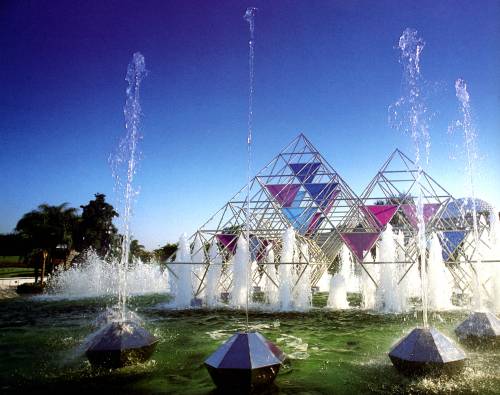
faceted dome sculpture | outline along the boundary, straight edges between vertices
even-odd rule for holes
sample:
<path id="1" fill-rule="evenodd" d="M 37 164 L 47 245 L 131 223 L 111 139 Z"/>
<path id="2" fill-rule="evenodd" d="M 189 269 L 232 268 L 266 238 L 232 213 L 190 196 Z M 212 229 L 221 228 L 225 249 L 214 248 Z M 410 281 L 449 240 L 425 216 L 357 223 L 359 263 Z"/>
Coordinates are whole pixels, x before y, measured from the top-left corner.
<path id="1" fill-rule="evenodd" d="M 158 339 L 152 335 L 146 330 L 133 321 L 123 321 L 121 322 L 112 322 L 101 329 L 94 335 L 86 352 L 86 355 L 92 366 L 96 367 L 117 368 L 140 362 L 144 362 L 150 358 L 156 346 Z"/>
<path id="2" fill-rule="evenodd" d="M 237 333 L 221 346 L 209 357 L 205 360 L 205 365 L 212 379 L 217 387 L 226 389 L 230 388 L 235 389 L 250 389 L 271 384 L 274 380 L 285 358 L 284 353 L 275 345 L 268 340 L 258 332 L 250 332 L 248 333 Z"/>
<path id="3" fill-rule="evenodd" d="M 469 343 L 497 343 L 500 338 L 500 320 L 495 315 L 490 312 L 474 312 L 456 328 L 455 332 L 459 339 L 461 341 Z"/>
<path id="4" fill-rule="evenodd" d="M 415 328 L 405 337 L 398 342 L 388 354 L 394 366 L 403 373 L 411 375 L 414 374 L 437 373 L 452 373 L 459 370 L 463 367 L 466 356 L 464 352 L 454 344 L 454 342 L 432 327 L 430 328 Z"/>

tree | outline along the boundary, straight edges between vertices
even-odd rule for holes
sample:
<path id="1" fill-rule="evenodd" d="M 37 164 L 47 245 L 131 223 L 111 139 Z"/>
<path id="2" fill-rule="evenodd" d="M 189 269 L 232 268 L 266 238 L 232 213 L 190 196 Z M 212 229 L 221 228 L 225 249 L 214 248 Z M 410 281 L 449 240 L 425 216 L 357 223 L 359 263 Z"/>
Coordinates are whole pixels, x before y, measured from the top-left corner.
<path id="1" fill-rule="evenodd" d="M 67 202 L 57 206 L 53 206 L 46 204 L 41 204 L 37 209 L 27 213 L 20 219 L 16 226 L 16 232 L 20 235 L 28 249 L 26 256 L 31 255 L 32 259 L 35 265 L 35 275 L 37 278 L 38 270 L 38 266 L 41 266 L 41 283 L 44 280 L 46 264 L 48 261 L 49 265 L 48 272 L 52 272 L 52 260 L 57 248 L 65 250 L 66 253 L 71 250 L 74 240 L 74 233 L 78 220 L 77 209 L 69 207 Z"/>
<path id="2" fill-rule="evenodd" d="M 134 239 L 133 239 L 130 244 L 129 258 L 129 262 L 132 262 L 134 258 L 139 259 L 143 262 L 149 262 L 152 254 L 145 250 L 145 247 L 141 244 L 140 244 L 138 240 Z"/>
<path id="3" fill-rule="evenodd" d="M 162 247 L 153 251 L 153 253 L 156 259 L 160 262 L 165 262 L 168 258 L 172 258 L 175 259 L 175 253 L 177 250 L 178 244 L 176 243 L 168 243 Z"/>
<path id="4" fill-rule="evenodd" d="M 82 205 L 82 214 L 78 229 L 78 243 L 77 247 L 80 252 L 92 247 L 99 256 L 104 257 L 108 254 L 117 234 L 117 229 L 113 224 L 112 220 L 120 215 L 115 211 L 113 206 L 106 202 L 104 194 L 97 193 L 94 200 L 89 201 L 88 205 Z"/>

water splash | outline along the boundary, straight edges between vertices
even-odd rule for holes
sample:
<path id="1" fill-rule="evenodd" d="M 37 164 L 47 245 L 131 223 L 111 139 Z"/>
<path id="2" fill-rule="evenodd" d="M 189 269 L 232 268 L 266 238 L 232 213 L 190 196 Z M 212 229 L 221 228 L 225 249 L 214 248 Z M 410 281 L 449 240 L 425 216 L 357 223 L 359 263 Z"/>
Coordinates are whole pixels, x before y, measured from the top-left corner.
<path id="1" fill-rule="evenodd" d="M 67 270 L 57 272 L 49 278 L 47 286 L 47 293 L 39 298 L 45 299 L 80 299 L 107 296 L 116 297 L 120 282 L 118 262 L 114 261 L 109 262 L 103 259 L 95 252 L 90 250 L 86 252 L 82 263 L 73 266 Z M 136 295 L 167 292 L 168 273 L 160 268 L 158 264 L 137 261 L 128 266 L 127 279 L 127 295 Z M 121 307 L 117 310 L 122 311 Z"/>
<path id="2" fill-rule="evenodd" d="M 137 190 L 134 189 L 133 182 L 138 161 L 138 144 L 140 137 L 140 123 L 142 113 L 140 103 L 140 89 L 141 83 L 146 75 L 145 60 L 143 55 L 138 52 L 136 52 L 128 66 L 127 73 L 125 78 L 128 84 L 126 91 L 126 101 L 124 107 L 126 134 L 120 143 L 118 151 L 115 156 L 111 158 L 111 162 L 115 186 L 119 196 L 123 196 L 123 202 L 121 216 L 121 232 L 122 236 L 121 251 L 119 269 L 119 304 L 124 315 L 125 314 L 127 298 L 127 278 L 129 259 L 131 236 L 130 222 L 132 215 L 132 210 L 134 198 L 137 194 Z"/>

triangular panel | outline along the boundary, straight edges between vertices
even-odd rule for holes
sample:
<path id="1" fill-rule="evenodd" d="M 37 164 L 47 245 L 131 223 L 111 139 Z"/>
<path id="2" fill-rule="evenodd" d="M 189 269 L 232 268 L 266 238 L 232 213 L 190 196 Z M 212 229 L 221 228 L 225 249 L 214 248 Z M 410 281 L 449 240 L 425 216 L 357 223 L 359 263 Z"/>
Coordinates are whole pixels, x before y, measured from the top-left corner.
<path id="1" fill-rule="evenodd" d="M 370 250 L 376 241 L 380 233 L 368 232 L 358 233 L 341 233 L 342 237 L 353 253 L 361 261 L 362 261 L 366 252 Z"/>
<path id="2" fill-rule="evenodd" d="M 269 184 L 265 186 L 271 194 L 279 203 L 283 207 L 290 207 L 292 204 L 300 187 L 300 184 Z"/>
<path id="3" fill-rule="evenodd" d="M 449 259 L 449 258 L 464 239 L 467 233 L 466 231 L 443 231 L 440 240 L 443 248 L 442 255 L 445 261 Z"/>
<path id="4" fill-rule="evenodd" d="M 320 167 L 321 163 L 317 162 L 311 163 L 293 163 L 289 164 L 289 166 L 297 178 L 303 183 L 312 183 L 315 175 Z"/>
<path id="5" fill-rule="evenodd" d="M 376 218 L 382 227 L 389 223 L 392 218 L 397 210 L 398 206 L 396 205 L 367 205 L 366 207 Z"/>

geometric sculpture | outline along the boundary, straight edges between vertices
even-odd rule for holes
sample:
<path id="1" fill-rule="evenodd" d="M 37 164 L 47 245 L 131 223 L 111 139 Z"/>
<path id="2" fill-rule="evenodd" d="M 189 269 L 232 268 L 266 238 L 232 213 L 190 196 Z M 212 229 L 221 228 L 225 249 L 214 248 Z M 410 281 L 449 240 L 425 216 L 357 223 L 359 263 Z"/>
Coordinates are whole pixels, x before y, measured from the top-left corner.
<path id="1" fill-rule="evenodd" d="M 86 352 L 87 357 L 92 366 L 116 369 L 128 365 L 136 363 L 144 362 L 150 358 L 156 346 L 158 339 L 136 323 L 132 321 L 124 321 L 120 322 L 112 322 L 101 329 L 94 335 Z"/>
<path id="2" fill-rule="evenodd" d="M 431 327 L 427 328 L 415 328 L 405 337 L 398 342 L 388 354 L 394 366 L 405 375 L 433 373 L 437 374 L 444 373 L 452 373 L 459 370 L 463 367 L 466 356 L 464 352 L 454 344 L 454 342 L 442 334 L 434 328 Z"/>
<path id="3" fill-rule="evenodd" d="M 271 384 L 274 380 L 285 357 L 284 353 L 275 345 L 266 339 L 259 332 L 249 332 L 247 333 L 237 333 L 216 350 L 212 355 L 205 360 L 205 365 L 212 379 L 217 387 L 237 393 L 242 390 L 249 390 L 261 386 Z"/>
<path id="4" fill-rule="evenodd" d="M 489 312 L 474 312 L 456 328 L 455 332 L 460 341 L 473 344 L 486 343 L 496 343 L 500 338 L 500 320 L 493 314 Z"/>

